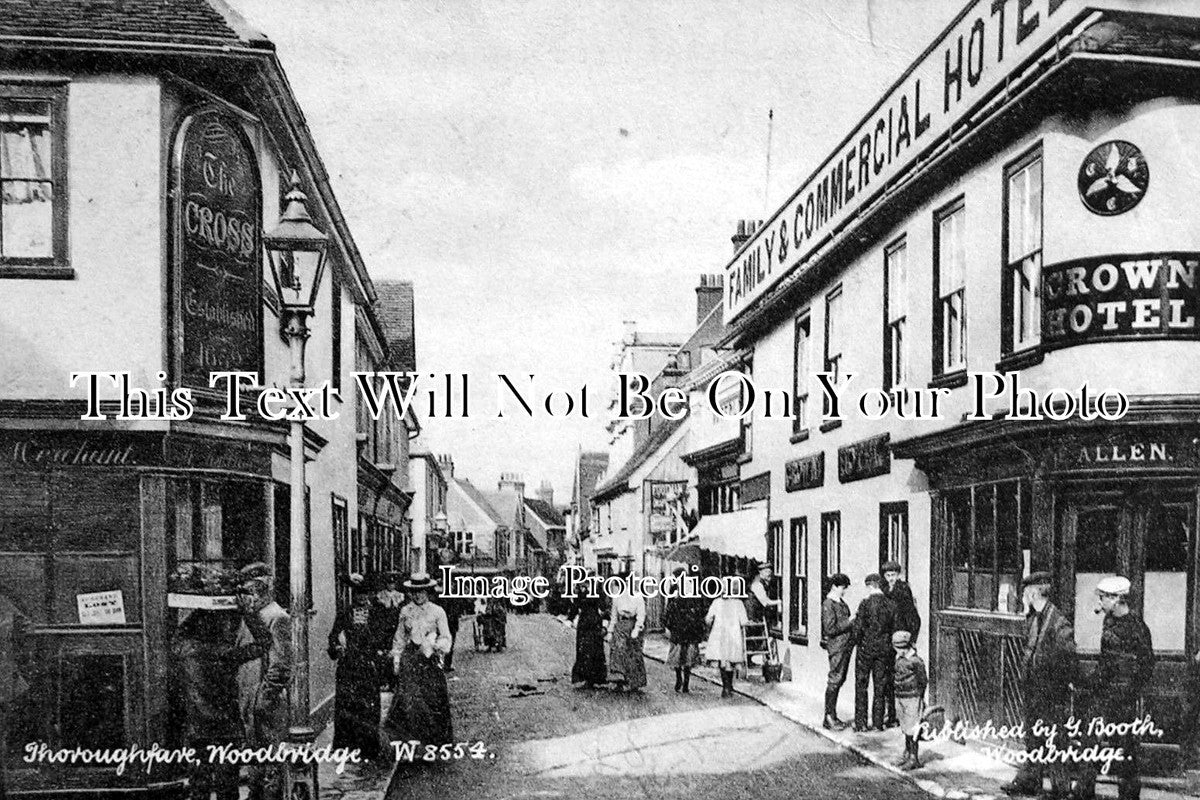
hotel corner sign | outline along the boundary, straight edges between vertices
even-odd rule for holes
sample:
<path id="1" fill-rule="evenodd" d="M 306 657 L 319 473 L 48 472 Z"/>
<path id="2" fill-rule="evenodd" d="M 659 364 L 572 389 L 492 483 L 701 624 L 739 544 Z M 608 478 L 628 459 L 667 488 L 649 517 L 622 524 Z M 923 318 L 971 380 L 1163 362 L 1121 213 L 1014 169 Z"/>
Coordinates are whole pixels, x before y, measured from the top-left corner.
<path id="1" fill-rule="evenodd" d="M 1158 252 L 1151 253 L 1099 256 L 1044 266 L 1042 276 L 1042 344 L 1046 349 L 1058 349 L 1091 342 L 1148 338 L 1200 339 L 1200 289 L 1197 285 L 1200 269 L 1200 252 Z"/>
<path id="2" fill-rule="evenodd" d="M 1071 0 L 974 0 L 870 111 L 858 126 L 725 267 L 726 320 L 733 320 L 793 270 L 811 260 L 821 248 L 890 182 L 907 174 L 927 151 L 1003 87 L 1008 77 L 1026 68 L 1030 57 L 1051 44 L 1084 8 L 1131 7 L 1131 2 Z"/>
<path id="3" fill-rule="evenodd" d="M 185 118 L 176 135 L 172 201 L 173 381 L 181 386 L 208 389 L 210 371 L 262 371 L 261 185 L 256 155 L 238 121 L 215 109 L 204 109 Z"/>

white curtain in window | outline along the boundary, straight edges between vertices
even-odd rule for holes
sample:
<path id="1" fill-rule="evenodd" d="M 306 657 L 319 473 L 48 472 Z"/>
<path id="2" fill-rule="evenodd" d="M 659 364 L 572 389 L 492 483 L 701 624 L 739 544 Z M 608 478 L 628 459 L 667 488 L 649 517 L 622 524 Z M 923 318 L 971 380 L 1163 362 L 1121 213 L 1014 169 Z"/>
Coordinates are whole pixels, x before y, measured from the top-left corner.
<path id="1" fill-rule="evenodd" d="M 964 226 L 965 210 L 960 208 L 942 219 L 940 223 L 939 236 L 939 295 L 945 297 L 965 286 L 965 255 Z"/>

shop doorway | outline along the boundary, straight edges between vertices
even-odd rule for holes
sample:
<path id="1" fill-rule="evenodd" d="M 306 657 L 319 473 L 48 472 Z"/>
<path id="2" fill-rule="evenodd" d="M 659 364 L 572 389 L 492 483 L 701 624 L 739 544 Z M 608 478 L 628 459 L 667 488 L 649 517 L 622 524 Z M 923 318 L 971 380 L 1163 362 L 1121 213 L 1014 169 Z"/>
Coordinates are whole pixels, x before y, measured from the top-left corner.
<path id="1" fill-rule="evenodd" d="M 1181 729 L 1188 655 L 1197 648 L 1195 600 L 1197 495 L 1194 488 L 1140 485 L 1083 488 L 1068 493 L 1059 519 L 1061 572 L 1066 577 L 1064 609 L 1073 620 L 1082 669 L 1094 670 L 1100 649 L 1103 615 L 1096 612 L 1098 605 L 1095 588 L 1104 575 L 1118 574 L 1128 577 L 1132 584 L 1131 608 L 1143 618 L 1150 630 L 1157 659 L 1152 685 L 1146 695 L 1145 709 L 1166 732 L 1164 743 L 1178 743 Z"/>

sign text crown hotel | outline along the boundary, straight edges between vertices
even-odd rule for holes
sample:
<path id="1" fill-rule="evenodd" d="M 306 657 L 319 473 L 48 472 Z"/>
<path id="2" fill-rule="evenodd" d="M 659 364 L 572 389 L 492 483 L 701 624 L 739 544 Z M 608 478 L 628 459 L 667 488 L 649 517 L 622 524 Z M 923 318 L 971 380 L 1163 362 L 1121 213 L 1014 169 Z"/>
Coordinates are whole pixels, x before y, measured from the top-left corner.
<path id="1" fill-rule="evenodd" d="M 886 185 L 913 168 L 919 156 L 950 133 L 955 123 L 965 118 L 1012 74 L 1019 70 L 1085 8 L 1146 8 L 1155 2 L 1060 0 L 975 0 L 898 81 L 843 143 L 770 219 L 726 267 L 726 319 L 734 319 L 798 266 L 812 260 L 838 229 L 874 199 Z"/>

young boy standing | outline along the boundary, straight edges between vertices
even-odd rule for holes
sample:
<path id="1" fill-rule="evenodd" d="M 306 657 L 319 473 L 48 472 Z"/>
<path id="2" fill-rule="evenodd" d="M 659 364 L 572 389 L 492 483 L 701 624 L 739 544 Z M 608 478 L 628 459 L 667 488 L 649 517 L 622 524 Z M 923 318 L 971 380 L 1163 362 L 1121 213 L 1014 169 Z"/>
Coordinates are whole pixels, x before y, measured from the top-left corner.
<path id="1" fill-rule="evenodd" d="M 926 666 L 911 643 L 913 638 L 908 631 L 898 630 L 892 634 L 892 646 L 895 651 L 894 674 L 894 686 L 897 714 L 901 729 L 905 736 L 905 754 L 894 765 L 908 771 L 922 767 L 918 752 L 920 725 L 924 707 L 924 698 L 928 681 Z"/>

